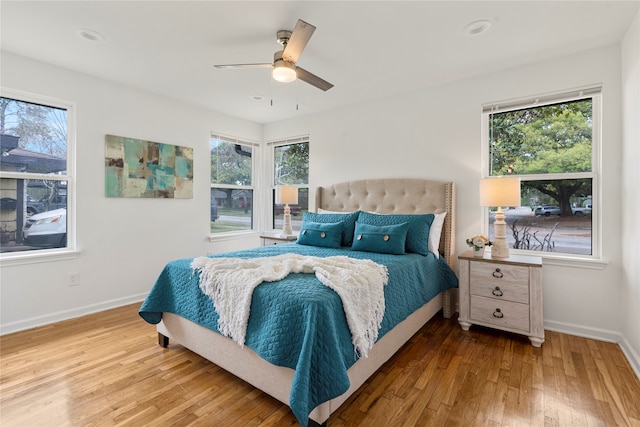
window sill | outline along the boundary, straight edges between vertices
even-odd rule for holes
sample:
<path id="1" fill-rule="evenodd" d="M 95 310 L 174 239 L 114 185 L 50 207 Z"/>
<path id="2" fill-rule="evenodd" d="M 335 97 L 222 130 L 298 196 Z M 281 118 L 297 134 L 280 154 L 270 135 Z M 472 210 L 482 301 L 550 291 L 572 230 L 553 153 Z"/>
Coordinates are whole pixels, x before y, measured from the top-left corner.
<path id="1" fill-rule="evenodd" d="M 585 269 L 602 270 L 609 264 L 608 260 L 601 258 L 594 258 L 568 255 L 556 254 L 546 252 L 528 251 L 516 251 L 515 253 L 524 255 L 537 256 L 541 257 L 544 265 L 555 265 L 559 266 Z"/>
<path id="2" fill-rule="evenodd" d="M 21 265 L 60 261 L 75 259 L 79 257 L 81 251 L 69 249 L 54 249 L 48 250 L 44 249 L 35 251 L 6 253 L 0 255 L 0 264 L 3 268 L 8 267 Z"/>
<path id="3" fill-rule="evenodd" d="M 569 257 L 555 257 L 543 256 L 543 262 L 548 265 L 554 265 L 577 268 L 599 270 L 603 270 L 609 263 L 609 261 L 604 259 L 589 259 Z"/>
<path id="4" fill-rule="evenodd" d="M 255 236 L 256 238 L 259 237 L 259 233 L 254 230 L 249 231 L 244 231 L 232 232 L 217 234 L 213 234 L 209 236 L 209 242 L 217 242 L 226 241 L 237 240 L 241 238 L 251 237 Z"/>

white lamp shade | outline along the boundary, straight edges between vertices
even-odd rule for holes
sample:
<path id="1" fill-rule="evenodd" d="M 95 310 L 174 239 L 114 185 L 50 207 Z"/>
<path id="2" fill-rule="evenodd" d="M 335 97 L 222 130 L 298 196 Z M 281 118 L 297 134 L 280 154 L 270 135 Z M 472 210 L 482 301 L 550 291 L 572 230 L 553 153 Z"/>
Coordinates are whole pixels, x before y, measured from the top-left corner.
<path id="1" fill-rule="evenodd" d="M 480 180 L 480 205 L 488 207 L 520 206 L 520 178 L 514 177 L 498 177 L 494 178 L 488 178 Z"/>
<path id="2" fill-rule="evenodd" d="M 282 185 L 277 188 L 277 203 L 282 204 L 298 204 L 298 187 L 286 185 Z"/>

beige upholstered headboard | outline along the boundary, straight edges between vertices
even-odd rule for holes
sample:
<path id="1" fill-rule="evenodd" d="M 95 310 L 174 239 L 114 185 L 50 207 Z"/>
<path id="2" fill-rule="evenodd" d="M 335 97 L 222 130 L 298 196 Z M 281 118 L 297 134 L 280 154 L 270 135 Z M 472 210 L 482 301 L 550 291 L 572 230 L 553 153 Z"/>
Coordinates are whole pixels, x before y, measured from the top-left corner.
<path id="1" fill-rule="evenodd" d="M 352 212 L 358 210 L 381 213 L 415 214 L 447 212 L 440 241 L 440 251 L 449 265 L 455 270 L 455 186 L 453 182 L 449 182 L 419 179 L 370 179 L 344 182 L 325 187 L 317 187 L 315 196 L 316 210 L 321 209 L 339 212 Z"/>

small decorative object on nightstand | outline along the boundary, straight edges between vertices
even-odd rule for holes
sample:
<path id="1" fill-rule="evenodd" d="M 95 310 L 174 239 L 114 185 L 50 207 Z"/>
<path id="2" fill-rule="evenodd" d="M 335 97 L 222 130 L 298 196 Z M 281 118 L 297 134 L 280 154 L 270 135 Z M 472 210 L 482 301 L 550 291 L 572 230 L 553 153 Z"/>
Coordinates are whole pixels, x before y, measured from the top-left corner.
<path id="1" fill-rule="evenodd" d="M 472 237 L 467 239 L 466 240 L 467 245 L 472 248 L 473 253 L 475 257 L 483 257 L 487 246 L 491 246 L 492 242 L 486 236 L 482 235 L 476 235 Z"/>
<path id="2" fill-rule="evenodd" d="M 472 251 L 468 251 L 459 256 L 459 300 L 460 312 L 458 320 L 463 330 L 468 330 L 472 324 L 480 325 L 526 335 L 534 347 L 540 347 L 544 341 L 542 278 L 542 262 L 540 257 L 515 255 L 502 259 L 494 259 L 487 255 L 481 258 L 475 257 Z"/>
<path id="3" fill-rule="evenodd" d="M 297 240 L 297 235 L 268 234 L 262 234 L 260 237 L 262 246 L 282 244 L 285 243 L 290 243 Z"/>

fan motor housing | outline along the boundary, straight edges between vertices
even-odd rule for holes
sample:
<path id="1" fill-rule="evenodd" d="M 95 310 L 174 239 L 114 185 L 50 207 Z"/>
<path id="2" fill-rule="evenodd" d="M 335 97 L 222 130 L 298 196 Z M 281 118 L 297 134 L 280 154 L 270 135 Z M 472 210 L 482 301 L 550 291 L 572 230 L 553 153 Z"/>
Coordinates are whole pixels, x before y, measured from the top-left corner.
<path id="1" fill-rule="evenodd" d="M 274 53 L 274 67 L 285 67 L 295 69 L 295 64 L 291 62 L 284 59 L 283 58 L 283 52 L 282 50 Z"/>
<path id="2" fill-rule="evenodd" d="M 291 31 L 285 30 L 281 30 L 277 32 L 277 42 L 284 47 L 285 47 L 291 37 L 292 33 Z"/>

